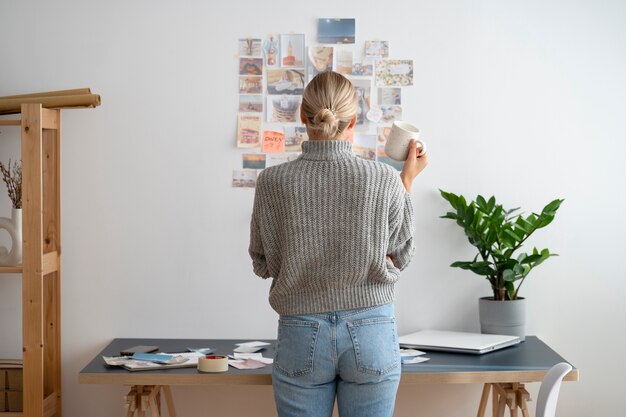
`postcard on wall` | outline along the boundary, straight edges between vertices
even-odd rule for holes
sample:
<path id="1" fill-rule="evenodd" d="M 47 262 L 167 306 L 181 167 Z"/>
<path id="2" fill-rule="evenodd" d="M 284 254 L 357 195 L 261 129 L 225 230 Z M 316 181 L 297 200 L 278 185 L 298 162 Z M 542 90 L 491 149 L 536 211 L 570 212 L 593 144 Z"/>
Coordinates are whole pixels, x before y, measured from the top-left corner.
<path id="1" fill-rule="evenodd" d="M 253 169 L 258 170 L 266 168 L 266 155 L 262 153 L 251 153 L 247 154 L 242 154 L 242 169 Z"/>
<path id="2" fill-rule="evenodd" d="M 269 35 L 265 41 L 263 45 L 263 51 L 265 58 L 265 62 L 266 66 L 271 67 L 277 66 L 280 52 L 279 45 L 279 37 L 276 35 Z"/>
<path id="3" fill-rule="evenodd" d="M 378 127 L 377 130 L 377 143 L 380 145 L 384 145 L 386 142 L 391 130 L 391 127 Z"/>
<path id="4" fill-rule="evenodd" d="M 371 79 L 358 79 L 350 78 L 351 81 L 357 93 L 358 103 L 357 120 L 355 129 L 360 131 L 368 129 L 369 125 L 367 114 L 369 112 L 371 105 Z"/>
<path id="5" fill-rule="evenodd" d="M 378 105 L 401 105 L 401 88 L 378 88 Z"/>
<path id="6" fill-rule="evenodd" d="M 232 181 L 232 187 L 241 188 L 254 188 L 256 184 L 257 175 L 257 171 L 253 169 L 245 169 L 241 170 L 233 170 Z"/>
<path id="7" fill-rule="evenodd" d="M 365 56 L 370 57 L 374 57 L 387 58 L 389 55 L 389 41 L 366 40 L 365 43 Z"/>
<path id="8" fill-rule="evenodd" d="M 309 46 L 308 59 L 309 64 L 308 69 L 309 79 L 313 78 L 316 75 L 321 72 L 333 70 L 333 56 L 334 48 L 331 46 L 326 46 L 319 45 L 310 47 Z"/>
<path id="9" fill-rule="evenodd" d="M 263 102 L 264 100 L 263 95 L 257 94 L 240 94 L 239 99 L 239 112 L 252 112 L 263 113 Z"/>
<path id="10" fill-rule="evenodd" d="M 303 126 L 285 126 L 284 130 L 285 134 L 285 151 L 290 152 L 301 152 L 301 144 L 308 139 L 306 128 Z"/>
<path id="11" fill-rule="evenodd" d="M 333 44 L 355 44 L 355 30 L 356 22 L 354 18 L 346 18 L 342 19 L 330 18 L 318 18 L 318 40 L 320 43 Z"/>
<path id="12" fill-rule="evenodd" d="M 387 124 L 391 124 L 395 121 L 402 120 L 402 107 L 398 105 L 382 105 L 381 107 L 382 113 L 382 117 L 379 123 Z"/>
<path id="13" fill-rule="evenodd" d="M 401 87 L 413 85 L 413 60 L 381 59 L 376 68 L 376 85 L 382 87 Z"/>
<path id="14" fill-rule="evenodd" d="M 239 56 L 245 56 L 262 57 L 262 40 L 255 38 L 240 38 L 238 42 L 239 46 Z"/>
<path id="15" fill-rule="evenodd" d="M 372 160 L 376 160 L 376 135 L 362 134 L 356 133 L 354 139 L 354 143 L 352 147 L 353 152 L 355 155 L 364 159 Z"/>
<path id="16" fill-rule="evenodd" d="M 263 130 L 263 139 L 262 152 L 269 153 L 281 153 L 285 152 L 285 136 L 283 132 L 271 130 Z"/>
<path id="17" fill-rule="evenodd" d="M 294 161 L 299 157 L 299 153 L 276 153 L 274 154 L 268 154 L 266 158 L 266 167 L 268 168 L 274 166 L 279 165 L 286 162 Z"/>
<path id="18" fill-rule="evenodd" d="M 305 81 L 304 69 L 277 69 L 267 69 L 267 94 L 282 94 L 301 95 L 303 94 Z"/>
<path id="19" fill-rule="evenodd" d="M 299 110 L 302 96 L 296 95 L 267 95 L 267 104 L 266 106 L 267 122 L 272 123 L 295 123 L 300 121 L 299 116 Z"/>
<path id="20" fill-rule="evenodd" d="M 303 67 L 305 59 L 305 34 L 280 34 L 280 64 L 284 67 Z"/>
<path id="21" fill-rule="evenodd" d="M 239 94 L 262 94 L 263 90 L 262 91 L 263 85 L 263 76 L 239 76 Z"/>
<path id="22" fill-rule="evenodd" d="M 239 72 L 240 75 L 263 75 L 263 62 L 262 58 L 240 57 Z"/>
<path id="23" fill-rule="evenodd" d="M 370 57 L 365 57 L 359 62 L 354 61 L 352 71 L 352 75 L 357 76 L 372 76 L 375 68 L 376 60 Z"/>
<path id="24" fill-rule="evenodd" d="M 404 164 L 404 162 L 395 160 L 387 156 L 384 150 L 384 145 L 379 145 L 377 151 L 377 161 L 380 162 L 384 163 L 391 166 L 397 170 L 402 171 Z"/>
<path id="25" fill-rule="evenodd" d="M 245 148 L 256 147 L 260 146 L 260 134 L 262 121 L 262 117 L 260 114 L 248 113 L 240 113 L 238 116 L 237 141 L 237 146 Z"/>
<path id="26" fill-rule="evenodd" d="M 336 71 L 341 74 L 348 75 L 352 73 L 353 57 L 353 53 L 351 50 L 347 50 L 343 49 L 336 52 Z"/>

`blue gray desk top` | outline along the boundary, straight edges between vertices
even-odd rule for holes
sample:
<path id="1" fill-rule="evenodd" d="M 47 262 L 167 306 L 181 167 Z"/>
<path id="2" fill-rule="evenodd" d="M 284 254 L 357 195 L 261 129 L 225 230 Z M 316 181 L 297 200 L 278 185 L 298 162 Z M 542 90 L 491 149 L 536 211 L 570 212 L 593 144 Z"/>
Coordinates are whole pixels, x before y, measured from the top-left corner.
<path id="1" fill-rule="evenodd" d="M 425 356 L 431 359 L 427 362 L 402 366 L 402 383 L 478 383 L 501 382 L 526 382 L 541 381 L 547 370 L 557 363 L 567 361 L 538 338 L 534 336 L 527 336 L 523 343 L 497 351 L 479 355 L 437 352 L 428 352 Z M 158 345 L 161 351 L 171 353 L 186 351 L 186 347 L 199 348 L 210 347 L 214 349 L 214 354 L 231 354 L 236 344 L 251 340 L 219 339 L 140 339 L 120 338 L 114 340 L 99 353 L 79 373 L 79 383 L 150 385 L 256 384 L 261 385 L 271 384 L 271 365 L 256 370 L 240 370 L 230 367 L 226 373 L 216 374 L 201 373 L 195 368 L 186 368 L 140 371 L 129 371 L 122 368 L 106 366 L 101 356 L 118 356 L 122 350 L 138 345 Z M 274 357 L 275 340 L 262 340 L 271 343 L 262 352 L 265 357 Z M 578 381 L 578 370 L 574 369 L 564 380 Z"/>

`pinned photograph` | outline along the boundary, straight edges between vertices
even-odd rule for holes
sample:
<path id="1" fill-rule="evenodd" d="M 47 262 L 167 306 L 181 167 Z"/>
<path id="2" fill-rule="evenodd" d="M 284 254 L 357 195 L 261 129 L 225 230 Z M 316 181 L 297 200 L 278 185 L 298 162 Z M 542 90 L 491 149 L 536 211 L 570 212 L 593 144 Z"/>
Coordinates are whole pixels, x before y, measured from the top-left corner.
<path id="1" fill-rule="evenodd" d="M 259 147 L 261 138 L 260 136 L 261 132 L 262 116 L 259 114 L 239 114 L 238 117 L 237 140 L 237 147 L 247 148 L 254 147 Z"/>
<path id="2" fill-rule="evenodd" d="M 398 105 L 382 105 L 381 107 L 382 113 L 382 117 L 379 123 L 387 124 L 391 124 L 395 121 L 402 120 L 402 107 Z"/>
<path id="3" fill-rule="evenodd" d="M 386 155 L 385 151 L 384 150 L 384 145 L 379 145 L 377 151 L 377 161 L 391 166 L 397 170 L 402 171 L 404 164 L 404 162 L 395 160 Z"/>
<path id="4" fill-rule="evenodd" d="M 378 88 L 378 105 L 401 105 L 401 88 Z"/>
<path id="5" fill-rule="evenodd" d="M 266 158 L 266 166 L 267 168 L 296 160 L 300 155 L 297 153 L 279 153 L 275 154 L 268 154 Z"/>
<path id="6" fill-rule="evenodd" d="M 263 75 L 263 62 L 262 58 L 241 57 L 239 67 L 239 75 Z"/>
<path id="7" fill-rule="evenodd" d="M 283 67 L 304 67 L 305 51 L 305 34 L 280 34 L 280 46 L 281 56 L 280 62 Z"/>
<path id="8" fill-rule="evenodd" d="M 403 87 L 413 85 L 413 60 L 381 59 L 376 68 L 376 85 L 382 87 Z"/>
<path id="9" fill-rule="evenodd" d="M 280 52 L 279 47 L 279 40 L 278 36 L 274 35 L 270 35 L 265 41 L 263 45 L 263 51 L 264 53 L 266 66 L 271 67 L 278 65 L 279 53 Z"/>
<path id="10" fill-rule="evenodd" d="M 309 47 L 309 51 L 308 55 L 309 61 L 309 77 L 311 78 L 321 72 L 333 70 L 333 56 L 334 48 L 331 46 L 323 46 L 319 45 L 315 46 Z"/>
<path id="11" fill-rule="evenodd" d="M 239 76 L 239 94 L 262 94 L 263 90 L 263 76 Z"/>
<path id="12" fill-rule="evenodd" d="M 257 171 L 252 169 L 245 169 L 241 170 L 233 170 L 232 183 L 232 187 L 241 188 L 254 188 L 256 184 L 257 175 Z"/>
<path id="13" fill-rule="evenodd" d="M 355 44 L 355 19 L 353 18 L 342 19 L 328 18 L 320 18 L 318 21 L 318 40 L 320 43 L 331 44 Z"/>
<path id="14" fill-rule="evenodd" d="M 302 152 L 302 143 L 308 139 L 306 128 L 303 126 L 285 126 L 284 130 L 285 134 L 285 151 L 290 152 Z"/>
<path id="15" fill-rule="evenodd" d="M 268 95 L 266 108 L 267 118 L 267 122 L 272 123 L 294 123 L 299 122 L 299 110 L 302 96 L 298 95 Z"/>
<path id="16" fill-rule="evenodd" d="M 251 153 L 249 154 L 243 154 L 242 159 L 242 167 L 245 169 L 256 169 L 254 170 L 264 169 L 266 166 L 266 155 L 261 153 Z"/>
<path id="17" fill-rule="evenodd" d="M 387 58 L 389 55 L 389 42 L 387 41 L 367 40 L 369 41 L 365 41 L 365 55 L 368 57 L 372 57 Z"/>
<path id="18" fill-rule="evenodd" d="M 239 97 L 239 112 L 256 112 L 260 113 L 263 112 L 263 95 L 247 94 L 241 94 Z"/>
<path id="19" fill-rule="evenodd" d="M 263 130 L 263 137 L 262 152 L 269 153 L 281 153 L 285 152 L 285 136 L 283 132 L 271 130 Z"/>
<path id="20" fill-rule="evenodd" d="M 353 52 L 350 50 L 338 50 L 337 53 L 336 71 L 341 74 L 348 75 L 352 73 L 353 57 Z"/>
<path id="21" fill-rule="evenodd" d="M 355 133 L 354 143 L 352 147 L 353 152 L 355 155 L 364 159 L 372 160 L 376 160 L 376 135 L 363 134 Z"/>
<path id="22" fill-rule="evenodd" d="M 391 131 L 391 127 L 378 127 L 377 130 L 377 143 L 380 145 L 384 145 L 386 142 L 389 135 Z"/>
<path id="23" fill-rule="evenodd" d="M 357 93 L 358 102 L 357 119 L 355 129 L 360 131 L 368 129 L 369 125 L 367 115 L 371 106 L 371 79 L 350 79 Z"/>
<path id="24" fill-rule="evenodd" d="M 267 69 L 267 93 L 274 95 L 279 94 L 302 95 L 304 90 L 305 78 L 303 69 Z"/>
<path id="25" fill-rule="evenodd" d="M 262 57 L 262 40 L 255 38 L 242 38 L 238 40 L 239 48 L 239 56 L 245 56 Z"/>
<path id="26" fill-rule="evenodd" d="M 363 58 L 361 62 L 354 62 L 352 69 L 352 75 L 357 76 L 372 76 L 374 71 L 375 63 L 375 59 L 370 57 L 365 57 L 367 58 Z"/>

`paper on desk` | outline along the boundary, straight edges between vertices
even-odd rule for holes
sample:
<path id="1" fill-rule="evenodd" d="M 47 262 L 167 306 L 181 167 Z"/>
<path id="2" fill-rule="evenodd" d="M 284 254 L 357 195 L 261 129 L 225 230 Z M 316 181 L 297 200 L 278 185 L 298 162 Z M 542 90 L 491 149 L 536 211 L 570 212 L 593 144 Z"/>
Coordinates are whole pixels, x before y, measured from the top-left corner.
<path id="1" fill-rule="evenodd" d="M 263 349 L 271 343 L 266 342 L 256 341 L 250 341 L 252 342 L 238 343 L 236 344 L 238 347 L 234 349 L 234 352 L 245 353 L 252 353 L 257 352 Z"/>
<path id="2" fill-rule="evenodd" d="M 414 357 L 424 355 L 427 353 L 425 352 L 414 349 L 407 349 L 401 348 L 400 351 L 400 355 L 403 357 Z"/>
<path id="3" fill-rule="evenodd" d="M 414 358 L 406 359 L 402 359 L 402 364 L 415 364 L 423 362 L 430 360 L 430 358 L 422 357 L 412 357 Z"/>
<path id="4" fill-rule="evenodd" d="M 273 359 L 271 358 L 266 358 L 262 356 L 262 353 L 241 353 L 235 352 L 232 357 L 237 360 L 242 359 L 252 359 L 261 362 L 265 364 L 269 364 L 273 363 Z"/>
<path id="5" fill-rule="evenodd" d="M 238 369 L 256 369 L 261 368 L 266 366 L 266 364 L 257 360 L 253 359 L 232 359 L 228 361 L 229 365 L 234 367 Z"/>

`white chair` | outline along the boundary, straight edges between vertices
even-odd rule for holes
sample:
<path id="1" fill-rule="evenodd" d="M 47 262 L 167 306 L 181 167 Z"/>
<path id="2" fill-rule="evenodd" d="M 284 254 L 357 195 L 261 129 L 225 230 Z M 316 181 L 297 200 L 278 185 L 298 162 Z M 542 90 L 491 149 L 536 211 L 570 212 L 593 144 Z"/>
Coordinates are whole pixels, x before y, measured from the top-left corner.
<path id="1" fill-rule="evenodd" d="M 561 383 L 566 374 L 572 370 L 572 366 L 567 363 L 563 362 L 555 365 L 548 371 L 542 382 L 537 398 L 535 417 L 554 417 L 556 412 L 556 407 Z"/>

